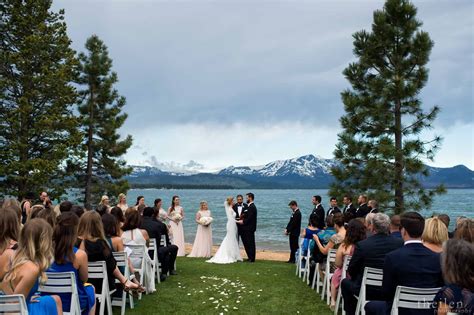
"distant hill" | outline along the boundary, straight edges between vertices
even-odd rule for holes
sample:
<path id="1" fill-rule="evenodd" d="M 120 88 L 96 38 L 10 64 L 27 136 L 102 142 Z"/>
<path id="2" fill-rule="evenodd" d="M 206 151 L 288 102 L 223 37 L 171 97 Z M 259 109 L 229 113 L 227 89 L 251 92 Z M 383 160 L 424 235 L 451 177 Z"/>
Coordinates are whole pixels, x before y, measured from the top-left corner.
<path id="1" fill-rule="evenodd" d="M 333 159 L 326 159 L 312 155 L 306 155 L 297 158 L 275 161 L 259 167 L 243 166 L 230 166 L 215 173 L 198 173 L 194 174 L 163 171 L 155 167 L 145 166 L 132 166 L 134 170 L 127 178 L 133 187 L 180 188 L 227 188 L 249 188 L 288 189 L 302 189 L 306 188 L 321 189 L 328 188 L 333 179 L 330 171 L 333 166 L 337 165 L 337 161 Z M 448 188 L 474 188 L 474 172 L 462 164 L 448 168 L 440 168 L 428 166 L 431 176 L 422 179 L 423 187 L 430 188 L 442 183 Z"/>

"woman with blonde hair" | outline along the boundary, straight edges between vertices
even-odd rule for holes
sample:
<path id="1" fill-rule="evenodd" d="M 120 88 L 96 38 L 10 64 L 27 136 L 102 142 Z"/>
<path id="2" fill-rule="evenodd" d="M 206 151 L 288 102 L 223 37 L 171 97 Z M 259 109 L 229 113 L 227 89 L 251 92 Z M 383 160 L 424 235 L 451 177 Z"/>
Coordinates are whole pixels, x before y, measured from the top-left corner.
<path id="1" fill-rule="evenodd" d="M 208 207 L 208 203 L 205 201 L 200 201 L 200 210 L 196 213 L 195 220 L 198 225 L 196 234 L 195 239 L 191 253 L 188 257 L 202 257 L 207 258 L 211 257 L 212 251 L 212 232 L 211 223 L 212 221 L 211 212 Z"/>
<path id="2" fill-rule="evenodd" d="M 116 206 L 117 207 L 121 209 L 124 214 L 128 207 L 126 200 L 126 195 L 124 193 L 120 193 L 118 196 L 118 202 Z"/>
<path id="3" fill-rule="evenodd" d="M 474 220 L 469 218 L 463 218 L 458 222 L 456 230 L 454 234 L 454 238 L 457 239 L 462 239 L 468 242 L 473 243 L 474 243 Z"/>
<path id="4" fill-rule="evenodd" d="M 437 217 L 433 217 L 426 220 L 424 230 L 422 235 L 422 239 L 424 246 L 428 248 L 432 251 L 438 253 L 442 253 L 442 247 L 443 243 L 449 239 L 448 230 L 444 222 Z"/>
<path id="5" fill-rule="evenodd" d="M 9 270 L 3 278 L 0 284 L 0 294 L 10 295 L 13 294 L 22 294 L 25 298 L 29 313 L 34 315 L 39 314 L 62 314 L 62 306 L 60 298 L 56 295 L 48 296 L 39 296 L 35 295 L 38 289 L 39 282 L 44 283 L 47 279 L 45 272 L 49 265 L 53 255 L 52 238 L 53 230 L 43 219 L 32 219 L 27 222 L 21 231 L 18 248 L 14 258 L 9 264 Z"/>
<path id="6" fill-rule="evenodd" d="M 0 211 L 0 279 L 3 279 L 4 276 L 8 271 L 10 263 L 11 262 L 18 247 L 18 241 L 20 233 L 20 221 L 17 214 L 13 209 L 8 208 Z"/>

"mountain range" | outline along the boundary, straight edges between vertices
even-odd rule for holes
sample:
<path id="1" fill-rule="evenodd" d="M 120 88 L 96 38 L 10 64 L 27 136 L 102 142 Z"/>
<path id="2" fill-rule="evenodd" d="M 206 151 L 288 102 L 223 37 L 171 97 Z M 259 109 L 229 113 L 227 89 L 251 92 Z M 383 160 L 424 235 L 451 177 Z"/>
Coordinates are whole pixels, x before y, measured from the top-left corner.
<path id="1" fill-rule="evenodd" d="M 338 162 L 333 159 L 327 159 L 313 155 L 306 155 L 292 159 L 275 161 L 262 166 L 230 166 L 213 173 L 200 173 L 195 171 L 197 163 L 193 161 L 191 170 L 187 171 L 184 167 L 176 171 L 163 170 L 157 167 L 147 166 L 133 166 L 133 171 L 127 178 L 133 187 L 174 188 L 240 188 L 295 189 L 302 189 L 306 188 L 321 189 L 328 188 L 333 179 L 330 171 Z M 442 184 L 449 188 L 474 188 L 474 172 L 462 164 L 453 167 L 443 168 L 428 166 L 431 175 L 422 179 L 423 187 L 430 188 Z"/>

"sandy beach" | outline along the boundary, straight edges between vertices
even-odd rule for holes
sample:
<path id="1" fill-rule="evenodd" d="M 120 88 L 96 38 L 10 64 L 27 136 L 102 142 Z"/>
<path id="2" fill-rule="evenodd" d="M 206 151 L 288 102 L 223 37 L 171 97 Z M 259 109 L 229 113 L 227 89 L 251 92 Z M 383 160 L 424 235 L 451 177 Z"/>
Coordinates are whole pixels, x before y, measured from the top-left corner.
<path id="1" fill-rule="evenodd" d="M 283 261 L 287 261 L 289 257 L 289 250 L 287 251 L 277 251 L 271 250 L 257 249 L 256 254 L 256 259 L 259 260 Z M 187 243 L 186 246 L 186 254 L 190 253 L 192 248 L 192 244 Z M 244 259 L 247 257 L 245 253 L 245 250 L 241 248 L 241 254 Z M 218 248 L 217 244 L 216 246 L 213 246 L 213 255 L 214 255 Z"/>

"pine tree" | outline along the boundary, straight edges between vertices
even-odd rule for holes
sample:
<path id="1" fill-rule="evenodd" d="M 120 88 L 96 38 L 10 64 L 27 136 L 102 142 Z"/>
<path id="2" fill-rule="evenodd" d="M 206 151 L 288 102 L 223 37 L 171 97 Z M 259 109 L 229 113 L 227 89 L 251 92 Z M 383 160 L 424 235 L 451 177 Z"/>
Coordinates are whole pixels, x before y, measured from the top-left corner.
<path id="1" fill-rule="evenodd" d="M 45 0 L 28 1 L 4 0 L 0 4 L 0 190 L 3 194 L 21 197 L 27 192 L 37 192 L 41 189 L 48 189 L 51 196 L 58 197 L 64 193 L 66 187 L 63 181 L 67 176 L 64 165 L 68 157 L 75 154 L 74 150 L 80 141 L 76 132 L 77 122 L 72 112 L 77 95 L 72 83 L 74 79 L 74 68 L 77 63 L 74 52 L 70 47 L 71 40 L 67 36 L 63 10 L 57 13 L 50 11 L 51 1 Z"/>
<path id="2" fill-rule="evenodd" d="M 84 189 L 84 203 L 87 208 L 91 208 L 91 204 L 99 202 L 100 194 L 109 194 L 112 199 L 122 192 L 126 192 L 129 187 L 128 182 L 123 177 L 131 172 L 131 168 L 126 166 L 126 162 L 121 158 L 132 144 L 132 139 L 130 135 L 122 140 L 117 132 L 127 119 L 127 114 L 122 112 L 126 102 L 125 98 L 119 95 L 113 84 L 118 82 L 117 74 L 112 71 L 112 61 L 109 56 L 107 46 L 94 34 L 87 41 L 85 45 L 87 53 L 79 53 L 79 84 L 86 88 L 79 92 L 80 98 L 78 109 L 81 116 L 81 123 L 84 140 L 83 147 L 86 157 L 82 162 L 80 169 L 85 169 L 85 173 L 78 175 L 79 187 Z"/>
<path id="3" fill-rule="evenodd" d="M 340 120 L 343 130 L 338 136 L 339 140 L 336 146 L 335 157 L 341 164 L 332 170 L 336 180 L 331 189 L 331 193 L 339 196 L 345 193 L 356 193 L 367 192 L 387 209 L 393 209 L 394 213 L 401 213 L 407 209 L 419 210 L 430 206 L 434 195 L 444 191 L 442 185 L 433 190 L 424 189 L 420 183 L 420 178 L 428 175 L 428 170 L 422 159 L 432 160 L 442 140 L 438 135 L 426 140 L 421 135 L 422 131 L 432 128 L 432 124 L 440 110 L 437 105 L 425 112 L 419 94 L 428 79 L 428 71 L 426 67 L 433 44 L 428 34 L 420 29 L 422 23 L 416 18 L 417 8 L 407 0 L 387 0 L 383 10 L 376 10 L 373 16 L 372 33 L 363 30 L 354 34 L 354 53 L 358 60 L 349 64 L 343 73 L 353 88 L 341 92 L 346 114 Z"/>

